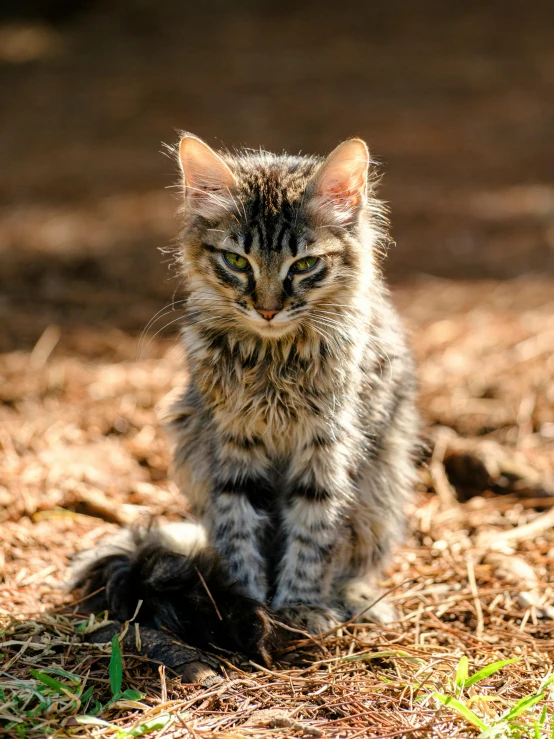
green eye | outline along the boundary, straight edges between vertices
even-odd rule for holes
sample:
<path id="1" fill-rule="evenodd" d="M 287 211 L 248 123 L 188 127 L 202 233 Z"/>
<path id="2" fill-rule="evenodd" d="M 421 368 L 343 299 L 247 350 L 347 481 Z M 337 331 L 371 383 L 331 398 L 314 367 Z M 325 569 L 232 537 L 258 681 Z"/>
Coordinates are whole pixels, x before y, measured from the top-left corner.
<path id="1" fill-rule="evenodd" d="M 309 256 L 295 262 L 291 268 L 291 272 L 296 273 L 300 273 L 307 272 L 313 269 L 319 262 L 319 258 L 313 256 Z"/>
<path id="2" fill-rule="evenodd" d="M 231 252 L 224 252 L 224 258 L 227 264 L 233 269 L 240 271 L 244 271 L 248 270 L 250 266 L 248 260 L 244 257 L 238 254 Z"/>

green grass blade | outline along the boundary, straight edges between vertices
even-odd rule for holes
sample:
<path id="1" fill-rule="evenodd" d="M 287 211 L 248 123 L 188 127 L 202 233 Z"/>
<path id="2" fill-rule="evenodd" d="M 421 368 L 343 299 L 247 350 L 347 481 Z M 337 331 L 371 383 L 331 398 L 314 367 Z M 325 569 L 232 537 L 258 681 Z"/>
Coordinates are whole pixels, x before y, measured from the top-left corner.
<path id="1" fill-rule="evenodd" d="M 540 701 L 546 696 L 546 692 L 525 697 L 516 702 L 516 703 L 502 718 L 506 721 L 510 721 L 529 709 Z"/>
<path id="2" fill-rule="evenodd" d="M 30 669 L 30 672 L 33 677 L 45 685 L 62 695 L 69 695 L 72 697 L 76 698 L 67 685 L 65 685 L 49 675 L 34 669 Z"/>
<path id="3" fill-rule="evenodd" d="M 31 718 L 39 715 L 50 707 L 51 703 L 47 702 L 41 701 L 37 707 L 30 711 L 26 711 L 26 715 Z"/>
<path id="4" fill-rule="evenodd" d="M 111 656 L 109 666 L 109 675 L 111 691 L 113 696 L 117 695 L 121 692 L 123 673 L 123 664 L 120 644 L 118 635 L 116 634 L 112 637 L 111 648 Z"/>
<path id="5" fill-rule="evenodd" d="M 82 676 L 77 675 L 69 672 L 60 667 L 49 667 L 43 669 L 43 673 L 44 672 L 60 676 L 66 678 L 76 685 L 80 684 L 82 680 Z"/>
<path id="6" fill-rule="evenodd" d="M 118 701 L 122 699 L 137 701 L 143 698 L 146 695 L 142 693 L 133 689 L 128 689 L 122 692 L 115 693 L 109 701 L 105 704 L 104 709 L 106 709 L 114 705 Z"/>
<path id="7" fill-rule="evenodd" d="M 470 723 L 482 731 L 486 731 L 488 728 L 486 724 L 470 709 L 460 701 L 450 696 L 446 696 L 440 693 L 433 693 L 433 697 L 435 698 L 446 707 L 449 707 L 455 710 Z"/>
<path id="8" fill-rule="evenodd" d="M 458 689 L 463 689 L 468 677 L 468 668 L 469 662 L 467 656 L 463 655 L 460 659 L 457 668 L 455 679 L 455 684 Z"/>
<path id="9" fill-rule="evenodd" d="M 139 724 L 130 730 L 125 732 L 120 736 L 125 737 L 138 737 L 155 730 L 161 729 L 165 727 L 171 719 L 171 715 L 166 713 L 147 720 Z"/>
<path id="10" fill-rule="evenodd" d="M 145 694 L 139 691 L 132 689 L 127 689 L 123 691 L 119 697 L 127 700 L 131 700 L 138 701 L 145 697 Z"/>
<path id="11" fill-rule="evenodd" d="M 494 674 L 505 666 L 516 662 L 521 658 L 518 657 L 509 659 L 498 661 L 486 666 L 465 680 L 465 686 L 469 687 Z"/>
<path id="12" fill-rule="evenodd" d="M 86 704 L 86 703 L 91 697 L 94 690 L 94 686 L 91 686 L 85 691 L 81 697 L 81 700 L 82 704 Z"/>

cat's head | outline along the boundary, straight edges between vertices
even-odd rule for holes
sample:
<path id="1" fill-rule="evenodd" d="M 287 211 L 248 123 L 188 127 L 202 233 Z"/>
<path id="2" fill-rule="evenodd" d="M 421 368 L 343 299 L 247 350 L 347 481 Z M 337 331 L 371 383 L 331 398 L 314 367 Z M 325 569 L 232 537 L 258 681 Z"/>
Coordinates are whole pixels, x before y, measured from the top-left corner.
<path id="1" fill-rule="evenodd" d="M 208 329 L 235 329 L 272 340 L 317 324 L 324 333 L 337 322 L 336 309 L 355 301 L 360 287 L 373 279 L 373 247 L 377 238 L 379 207 L 369 191 L 368 176 L 370 161 L 367 145 L 361 139 L 351 139 L 341 144 L 325 159 L 245 151 L 234 155 L 217 153 L 195 136 L 186 133 L 180 142 L 179 157 L 183 180 L 185 222 L 182 261 L 193 319 Z"/>

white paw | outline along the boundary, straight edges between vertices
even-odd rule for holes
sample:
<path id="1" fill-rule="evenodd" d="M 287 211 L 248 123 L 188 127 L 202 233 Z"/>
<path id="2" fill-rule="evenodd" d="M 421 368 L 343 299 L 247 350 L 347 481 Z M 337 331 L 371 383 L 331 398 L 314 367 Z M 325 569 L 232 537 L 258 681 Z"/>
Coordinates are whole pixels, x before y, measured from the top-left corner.
<path id="1" fill-rule="evenodd" d="M 319 635 L 325 633 L 339 624 L 342 620 L 339 613 L 333 609 L 318 605 L 312 605 L 300 604 L 280 607 L 276 612 L 277 618 L 291 626 L 302 630 L 314 635 Z"/>
<path id="2" fill-rule="evenodd" d="M 380 623 L 389 623 L 395 621 L 397 617 L 395 609 L 385 598 L 378 600 L 382 594 L 376 587 L 361 579 L 357 579 L 346 582 L 342 585 L 336 594 L 337 606 L 344 614 L 346 621 L 356 617 L 357 623 L 376 621 Z"/>

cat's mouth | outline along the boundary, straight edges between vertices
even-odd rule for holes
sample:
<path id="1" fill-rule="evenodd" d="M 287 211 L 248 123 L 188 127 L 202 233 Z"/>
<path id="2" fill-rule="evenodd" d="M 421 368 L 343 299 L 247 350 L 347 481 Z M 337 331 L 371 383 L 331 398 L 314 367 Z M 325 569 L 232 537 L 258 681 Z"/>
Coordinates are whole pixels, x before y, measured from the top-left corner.
<path id="1" fill-rule="evenodd" d="M 256 333 L 264 338 L 278 338 L 293 333 L 297 326 L 297 320 L 283 313 L 276 316 L 270 320 L 266 320 L 260 316 L 249 314 L 248 319 L 249 325 Z"/>

